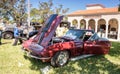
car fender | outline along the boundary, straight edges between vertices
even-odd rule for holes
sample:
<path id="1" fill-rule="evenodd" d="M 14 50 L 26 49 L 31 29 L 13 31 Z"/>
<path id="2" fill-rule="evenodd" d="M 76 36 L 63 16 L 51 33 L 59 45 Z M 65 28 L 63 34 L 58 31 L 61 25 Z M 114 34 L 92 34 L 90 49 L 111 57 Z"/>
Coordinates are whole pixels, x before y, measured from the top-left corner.
<path id="1" fill-rule="evenodd" d="M 8 31 L 10 30 L 6 31 L 2 31 L 2 33 L 9 32 L 13 34 L 15 33 L 12 31 Z"/>

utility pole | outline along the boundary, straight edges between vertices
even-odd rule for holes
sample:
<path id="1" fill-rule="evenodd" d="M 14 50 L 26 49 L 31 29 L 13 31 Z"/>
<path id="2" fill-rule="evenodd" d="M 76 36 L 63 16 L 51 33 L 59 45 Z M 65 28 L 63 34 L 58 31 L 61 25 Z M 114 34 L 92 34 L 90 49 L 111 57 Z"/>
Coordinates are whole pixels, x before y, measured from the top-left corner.
<path id="1" fill-rule="evenodd" d="M 27 3 L 28 7 L 28 16 L 27 23 L 28 21 L 28 26 L 30 26 L 30 0 L 28 0 L 28 5 Z"/>

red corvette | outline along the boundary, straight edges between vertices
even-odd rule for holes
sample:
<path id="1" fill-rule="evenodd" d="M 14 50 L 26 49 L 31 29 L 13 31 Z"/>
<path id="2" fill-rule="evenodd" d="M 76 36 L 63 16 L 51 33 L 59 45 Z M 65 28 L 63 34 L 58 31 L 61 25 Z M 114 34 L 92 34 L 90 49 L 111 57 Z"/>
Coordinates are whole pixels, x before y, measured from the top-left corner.
<path id="1" fill-rule="evenodd" d="M 63 17 L 64 16 L 59 16 L 55 14 L 53 15 L 51 15 L 49 19 L 46 21 L 45 26 L 41 29 L 37 35 L 24 42 L 22 45 L 24 50 L 28 52 L 31 57 L 42 60 L 44 62 L 51 62 L 51 65 L 55 67 L 58 66 L 62 66 L 66 64 L 69 60 L 71 58 L 76 57 L 82 55 L 86 55 L 90 54 L 95 55 L 107 54 L 109 52 L 111 44 L 108 40 L 104 38 L 100 38 L 93 30 L 86 30 L 74 29 L 70 29 L 64 36 L 60 37 L 54 37 L 54 34 L 57 27 L 60 23 Z"/>

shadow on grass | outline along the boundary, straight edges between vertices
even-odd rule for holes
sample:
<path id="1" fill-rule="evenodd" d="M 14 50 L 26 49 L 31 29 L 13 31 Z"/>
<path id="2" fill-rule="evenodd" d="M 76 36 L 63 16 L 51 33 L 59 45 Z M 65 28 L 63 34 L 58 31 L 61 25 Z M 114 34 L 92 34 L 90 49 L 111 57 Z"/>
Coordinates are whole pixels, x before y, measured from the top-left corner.
<path id="1" fill-rule="evenodd" d="M 104 73 L 111 74 L 119 74 L 120 72 L 120 66 L 116 65 L 112 63 L 103 56 L 93 56 L 93 57 L 82 59 L 77 61 L 73 61 L 69 62 L 69 64 L 65 66 L 60 68 L 57 68 L 53 71 L 56 71 L 53 73 L 57 74 L 55 73 L 60 74 L 80 74 L 78 73 L 83 74 L 106 74 Z"/>
<path id="2" fill-rule="evenodd" d="M 112 63 L 108 60 L 102 55 L 98 55 L 100 56 L 95 56 L 79 60 L 75 61 L 68 61 L 70 62 L 66 65 L 62 67 L 56 68 L 52 68 L 53 71 L 49 73 L 52 74 L 80 74 L 78 73 L 83 74 L 105 74 L 103 73 L 112 74 L 119 74 L 120 72 L 120 65 L 116 65 Z M 51 65 L 48 63 L 44 63 L 39 60 L 38 60 L 24 56 L 25 58 L 31 61 L 32 65 L 29 67 L 33 70 L 35 70 L 40 72 L 41 74 L 40 68 L 44 68 L 46 66 Z"/>
<path id="3" fill-rule="evenodd" d="M 41 73 L 40 69 L 45 67 L 51 64 L 45 62 L 45 63 L 38 59 L 36 59 L 29 57 L 25 55 L 24 56 L 25 59 L 30 61 L 32 65 L 30 67 L 31 70 L 35 70 L 40 72 Z"/>

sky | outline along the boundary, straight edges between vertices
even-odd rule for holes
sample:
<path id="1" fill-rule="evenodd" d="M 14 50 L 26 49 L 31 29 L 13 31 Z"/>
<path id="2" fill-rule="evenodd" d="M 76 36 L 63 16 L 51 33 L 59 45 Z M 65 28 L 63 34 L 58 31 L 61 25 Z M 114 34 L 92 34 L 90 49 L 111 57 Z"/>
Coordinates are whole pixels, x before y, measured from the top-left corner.
<path id="1" fill-rule="evenodd" d="M 120 2 L 120 0 L 53 0 L 54 7 L 56 7 L 61 4 L 63 5 L 63 8 L 69 8 L 69 12 L 67 13 L 71 13 L 78 10 L 85 10 L 86 9 L 86 5 L 89 4 L 101 4 L 108 8 L 113 7 L 119 6 L 118 5 Z M 45 2 L 50 0 L 30 0 L 30 4 L 32 4 L 31 8 L 38 8 L 39 4 L 39 2 Z"/>

